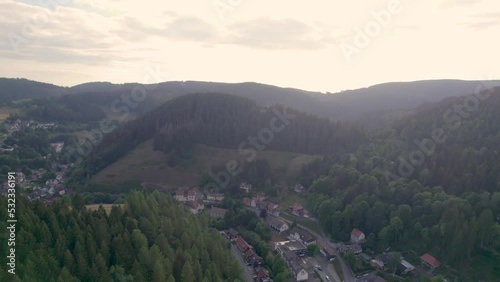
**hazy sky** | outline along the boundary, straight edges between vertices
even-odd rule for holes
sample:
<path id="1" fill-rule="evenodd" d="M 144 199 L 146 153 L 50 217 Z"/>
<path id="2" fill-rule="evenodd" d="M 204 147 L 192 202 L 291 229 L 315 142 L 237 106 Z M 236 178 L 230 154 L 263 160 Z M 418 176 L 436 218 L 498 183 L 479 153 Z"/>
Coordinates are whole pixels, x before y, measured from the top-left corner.
<path id="1" fill-rule="evenodd" d="M 21 77 L 68 86 L 90 81 L 141 82 L 151 68 L 159 68 L 163 73 L 161 80 L 192 80 L 234 82 L 253 81 L 276 85 L 331 92 L 363 87 L 383 82 L 446 78 L 471 79 L 500 78 L 499 52 L 500 48 L 500 0 L 355 0 L 347 1 L 225 0 L 24 0 L 20 1 L 0 0 L 0 76 Z"/>

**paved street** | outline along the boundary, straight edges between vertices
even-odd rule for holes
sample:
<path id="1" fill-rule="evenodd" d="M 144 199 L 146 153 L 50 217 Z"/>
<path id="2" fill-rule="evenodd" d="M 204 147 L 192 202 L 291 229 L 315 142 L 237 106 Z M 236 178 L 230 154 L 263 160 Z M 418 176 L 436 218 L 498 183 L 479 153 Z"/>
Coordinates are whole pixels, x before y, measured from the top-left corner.
<path id="1" fill-rule="evenodd" d="M 320 255 L 321 256 L 316 256 L 313 260 L 315 261 L 314 265 L 318 265 L 321 267 L 322 271 L 318 271 L 321 277 L 324 281 L 327 281 L 325 276 L 328 276 L 330 279 L 330 281 L 342 282 L 341 280 L 334 269 L 333 264 L 333 263 L 329 261 L 324 257 Z"/>
<path id="2" fill-rule="evenodd" d="M 244 271 L 245 278 L 247 282 L 253 282 L 254 280 L 253 278 L 254 272 L 252 268 L 246 265 L 246 263 L 244 261 L 241 253 L 235 245 L 231 243 L 231 251 L 233 255 L 237 260 Z M 220 231 L 221 236 L 223 236 L 226 240 L 228 239 L 224 236 L 222 231 Z"/>
<path id="3" fill-rule="evenodd" d="M 234 244 L 231 244 L 231 251 L 233 254 L 237 259 L 240 264 L 240 265 L 244 270 L 245 278 L 247 282 L 251 282 L 254 281 L 253 277 L 254 273 L 253 269 L 249 266 L 247 266 L 243 259 L 243 258 L 240 251 L 238 249 Z"/>
<path id="4" fill-rule="evenodd" d="M 342 255 L 337 255 L 337 259 L 339 259 L 340 265 L 341 265 L 344 276 L 344 281 L 340 281 L 340 279 L 333 267 L 334 266 L 330 264 L 331 268 L 331 273 L 335 273 L 335 275 L 329 275 L 330 279 L 335 278 L 337 281 L 342 282 L 356 282 L 356 279 L 352 271 L 349 266 L 345 262 L 341 256 Z M 320 238 L 329 243 L 332 247 L 336 248 L 336 244 L 331 242 L 326 236 L 318 234 L 312 230 L 306 227 L 299 224 L 298 225 L 299 227 L 306 230 L 318 238 Z M 281 218 L 280 218 L 280 219 L 290 223 L 291 222 L 285 219 Z"/>

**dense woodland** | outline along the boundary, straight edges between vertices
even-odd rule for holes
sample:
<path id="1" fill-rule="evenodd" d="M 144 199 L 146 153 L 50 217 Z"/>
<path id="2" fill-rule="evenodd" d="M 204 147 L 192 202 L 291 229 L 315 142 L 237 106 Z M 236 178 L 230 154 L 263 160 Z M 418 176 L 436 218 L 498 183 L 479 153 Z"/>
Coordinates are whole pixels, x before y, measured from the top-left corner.
<path id="1" fill-rule="evenodd" d="M 202 281 L 244 281 L 241 268 L 229 251 L 229 243 L 214 229 L 208 227 L 208 217 L 196 217 L 179 205 L 169 196 L 157 192 L 149 193 L 134 191 L 127 198 L 124 207 L 113 207 L 109 215 L 101 208 L 96 211 L 88 211 L 83 204 L 83 199 L 78 195 L 73 198 L 73 207 L 65 201 L 58 201 L 48 206 L 39 201 L 31 203 L 23 197 L 17 197 L 17 215 L 18 223 L 16 247 L 16 280 L 1 267 L 0 281 L 56 281 L 61 282 L 84 281 L 179 281 L 187 282 Z M 0 216 L 7 218 L 6 198 L 0 195 Z M 6 257 L 6 244 L 1 247 L 1 256 Z M 1 222 L 1 227 L 4 231 L 6 222 Z"/>
<path id="2" fill-rule="evenodd" d="M 10 146 L 19 146 L 15 151 L 6 153 L 0 153 L 0 174 L 5 175 L 10 171 L 14 170 L 25 171 L 29 171 L 30 169 L 45 168 L 48 166 L 47 160 L 43 157 L 49 152 L 49 146 L 51 138 L 49 138 L 49 133 L 43 129 L 22 128 L 24 129 L 15 132 L 4 141 L 4 144 Z"/>
<path id="3" fill-rule="evenodd" d="M 26 99 L 60 96 L 68 92 L 66 88 L 46 83 L 38 82 L 25 79 L 18 79 L 0 78 L 0 105 L 13 105 L 13 102 Z"/>
<path id="4" fill-rule="evenodd" d="M 454 105 L 462 102 L 464 98 L 447 100 L 437 105 L 422 109 L 414 116 L 402 121 L 393 129 L 380 130 L 371 136 L 372 143 L 360 146 L 356 153 L 339 156 L 330 156 L 312 163 L 302 169 L 300 181 L 309 188 L 308 195 L 311 210 L 316 214 L 325 230 L 336 240 L 348 240 L 350 232 L 354 226 L 364 231 L 367 236 L 367 247 L 380 253 L 388 247 L 420 253 L 431 252 L 447 264 L 470 274 L 474 267 L 473 279 L 490 281 L 500 278 L 500 165 L 498 161 L 500 138 L 500 90 L 496 89 L 495 93 L 475 111 L 453 128 L 443 120 L 442 114 Z M 445 143 L 436 146 L 435 152 L 425 159 L 423 164 L 415 167 L 415 172 L 408 177 L 394 178 L 397 170 L 391 162 L 397 163 L 399 157 L 409 156 L 410 152 L 416 149 L 412 141 L 416 139 L 428 138 L 434 128 L 443 128 L 448 138 Z M 465 281 L 472 279 L 470 276 L 462 276 Z"/>
<path id="5" fill-rule="evenodd" d="M 254 136 L 256 139 L 260 130 L 270 127 L 270 122 L 273 118 L 277 119 L 276 126 L 281 127 L 282 123 L 278 119 L 274 111 L 284 112 L 295 115 L 279 132 L 274 133 L 269 144 L 259 143 L 267 149 L 313 154 L 325 154 L 335 152 L 345 152 L 353 149 L 365 140 L 365 132 L 360 125 L 330 121 L 280 106 L 261 108 L 253 101 L 233 95 L 212 93 L 186 95 L 170 101 L 139 119 L 133 121 L 107 135 L 99 146 L 94 149 L 85 164 L 83 177 L 92 175 L 118 159 L 139 144 L 153 137 L 154 143 L 154 148 L 177 158 L 188 155 L 193 145 L 198 143 L 217 147 L 238 149 L 245 154 L 251 154 L 244 151 L 250 148 L 257 150 L 263 148 L 250 146 L 248 138 Z"/>

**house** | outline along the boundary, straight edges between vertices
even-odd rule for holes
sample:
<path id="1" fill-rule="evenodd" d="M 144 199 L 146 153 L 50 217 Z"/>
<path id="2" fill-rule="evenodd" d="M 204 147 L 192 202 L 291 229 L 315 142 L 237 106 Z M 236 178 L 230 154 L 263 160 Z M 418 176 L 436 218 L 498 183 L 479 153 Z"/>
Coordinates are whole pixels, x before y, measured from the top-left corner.
<path id="1" fill-rule="evenodd" d="M 403 274 L 407 274 L 407 273 L 412 271 L 416 268 L 413 265 L 406 261 L 407 260 L 402 259 L 400 262 L 401 269 Z"/>
<path id="2" fill-rule="evenodd" d="M 185 194 L 185 191 L 178 189 L 180 190 L 177 190 L 175 194 L 174 199 L 181 202 L 186 202 L 187 200 L 187 198 Z"/>
<path id="3" fill-rule="evenodd" d="M 308 273 L 297 260 L 294 261 L 290 263 L 290 267 L 294 275 L 295 281 L 304 281 L 308 280 Z"/>
<path id="4" fill-rule="evenodd" d="M 289 227 L 286 223 L 279 219 L 271 217 L 269 217 L 268 216 L 267 221 L 272 229 L 279 233 L 283 232 L 289 229 Z"/>
<path id="5" fill-rule="evenodd" d="M 224 194 L 222 193 L 210 193 L 207 195 L 207 199 L 208 201 L 217 202 L 222 202 L 224 199 Z"/>
<path id="6" fill-rule="evenodd" d="M 377 259 L 374 259 L 370 261 L 370 265 L 373 267 L 383 270 L 385 270 L 385 266 L 383 262 L 381 260 Z"/>
<path id="7" fill-rule="evenodd" d="M 328 243 L 321 239 L 319 239 L 318 238 L 317 243 L 320 248 L 320 251 L 327 259 L 331 261 L 332 260 L 335 258 L 336 254 L 335 250 L 331 247 Z"/>
<path id="8" fill-rule="evenodd" d="M 245 182 L 244 182 L 240 184 L 240 189 L 244 190 L 246 193 L 250 193 L 248 192 L 252 189 L 252 185 Z"/>
<path id="9" fill-rule="evenodd" d="M 356 254 L 360 254 L 362 251 L 362 247 L 358 244 L 357 243 L 353 244 L 347 245 L 347 248 L 351 251 Z"/>
<path id="10" fill-rule="evenodd" d="M 300 204 L 296 203 L 291 207 L 291 211 L 293 215 L 298 216 L 300 217 L 304 215 L 304 209 Z"/>
<path id="11" fill-rule="evenodd" d="M 291 240 L 295 240 L 299 241 L 306 246 L 308 245 L 316 242 L 314 236 L 307 231 L 303 229 L 299 228 L 295 226 L 290 231 L 290 235 L 287 237 Z"/>
<path id="12" fill-rule="evenodd" d="M 195 201 L 196 199 L 196 192 L 193 190 L 191 190 L 187 192 L 187 201 Z"/>
<path id="13" fill-rule="evenodd" d="M 421 261 L 425 264 L 429 266 L 433 269 L 437 268 L 439 267 L 441 263 L 434 257 L 431 255 L 427 253 L 426 253 L 420 257 Z"/>
<path id="14" fill-rule="evenodd" d="M 351 242 L 354 243 L 361 243 L 365 242 L 365 234 L 363 232 L 356 228 L 354 228 L 351 233 Z"/>
<path id="15" fill-rule="evenodd" d="M 228 210 L 216 207 L 211 207 L 211 208 L 207 210 L 207 212 L 210 217 L 217 218 L 224 218 Z"/>
<path id="16" fill-rule="evenodd" d="M 269 203 L 270 202 L 264 201 L 260 201 L 257 206 L 258 206 L 258 209 L 261 210 L 266 210 L 267 212 L 267 207 Z"/>
<path id="17" fill-rule="evenodd" d="M 343 254 L 349 251 L 349 248 L 343 243 L 339 243 L 336 248 L 338 253 Z"/>
<path id="18" fill-rule="evenodd" d="M 274 216 L 279 216 L 280 210 L 280 206 L 274 203 L 270 202 L 269 202 L 266 207 L 267 212 L 270 214 Z"/>
<path id="19" fill-rule="evenodd" d="M 256 281 L 261 282 L 268 282 L 272 281 L 269 274 L 268 270 L 262 267 L 261 267 L 256 270 L 256 278 L 255 276 Z"/>
<path id="20" fill-rule="evenodd" d="M 295 192 L 300 194 L 304 192 L 305 189 L 304 186 L 299 183 L 296 183 L 293 188 Z"/>
<path id="21" fill-rule="evenodd" d="M 51 143 L 50 145 L 53 150 L 55 150 L 56 153 L 60 153 L 62 150 L 64 146 L 64 142 L 58 142 L 54 143 Z"/>
<path id="22" fill-rule="evenodd" d="M 289 250 L 284 251 L 282 255 L 288 267 L 291 269 L 294 276 L 294 280 L 297 281 L 304 281 L 308 279 L 308 274 L 300 262 L 300 260 L 296 253 L 293 252 Z"/>
<path id="23" fill-rule="evenodd" d="M 244 258 L 246 263 L 249 264 L 255 268 L 256 267 L 262 266 L 264 264 L 264 260 L 259 256 L 258 256 L 253 248 L 249 248 L 244 254 Z"/>
<path id="24" fill-rule="evenodd" d="M 252 248 L 242 237 L 238 237 L 235 239 L 236 245 L 241 252 L 244 253 L 251 248 Z"/>
<path id="25" fill-rule="evenodd" d="M 199 200 L 195 200 L 197 201 L 188 201 L 187 204 L 189 208 L 193 214 L 196 214 L 200 212 L 204 209 L 204 206 L 203 201 Z"/>
<path id="26" fill-rule="evenodd" d="M 307 248 L 303 244 L 298 241 L 291 241 L 293 240 L 289 241 L 276 242 L 274 247 L 275 251 L 276 251 L 284 256 L 285 253 L 290 252 L 291 252 L 301 257 L 305 255 L 307 252 Z"/>
<path id="27" fill-rule="evenodd" d="M 237 238 L 238 236 L 239 238 L 239 234 L 235 229 L 231 228 L 227 230 L 226 233 L 228 237 L 228 238 L 232 240 Z"/>

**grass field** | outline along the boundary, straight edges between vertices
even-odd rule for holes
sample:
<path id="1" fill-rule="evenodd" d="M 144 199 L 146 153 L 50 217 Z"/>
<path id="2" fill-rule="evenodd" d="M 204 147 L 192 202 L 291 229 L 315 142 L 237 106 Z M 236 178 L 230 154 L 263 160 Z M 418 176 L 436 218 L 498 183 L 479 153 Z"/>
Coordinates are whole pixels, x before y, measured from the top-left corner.
<path id="1" fill-rule="evenodd" d="M 108 215 L 109 215 L 113 206 L 121 206 L 123 209 L 124 205 L 122 204 L 92 204 L 90 205 L 86 205 L 85 207 L 91 211 L 98 210 L 99 206 L 103 205 L 103 208 Z"/>
<path id="2" fill-rule="evenodd" d="M 183 165 L 179 165 L 175 167 L 169 167 L 166 162 L 166 156 L 161 152 L 157 151 L 153 151 L 152 139 L 143 143 L 123 157 L 94 176 L 92 180 L 98 183 L 115 183 L 133 180 L 139 180 L 143 182 L 156 183 L 166 186 L 189 186 L 198 185 L 202 172 L 207 171 L 214 165 L 225 165 L 228 161 L 237 160 L 242 165 L 246 156 L 238 154 L 236 150 L 217 148 L 201 145 L 197 145 L 194 150 L 192 159 Z M 278 179 L 282 180 L 295 175 L 299 170 L 301 166 L 315 159 L 317 157 L 308 155 L 284 152 L 270 151 L 260 151 L 257 155 L 257 159 L 264 159 L 268 160 L 273 171 L 278 172 Z"/>
<path id="3" fill-rule="evenodd" d="M 17 111 L 14 109 L 9 108 L 5 107 L 0 107 L 0 122 L 2 122 L 6 120 L 12 112 L 13 113 Z"/>

